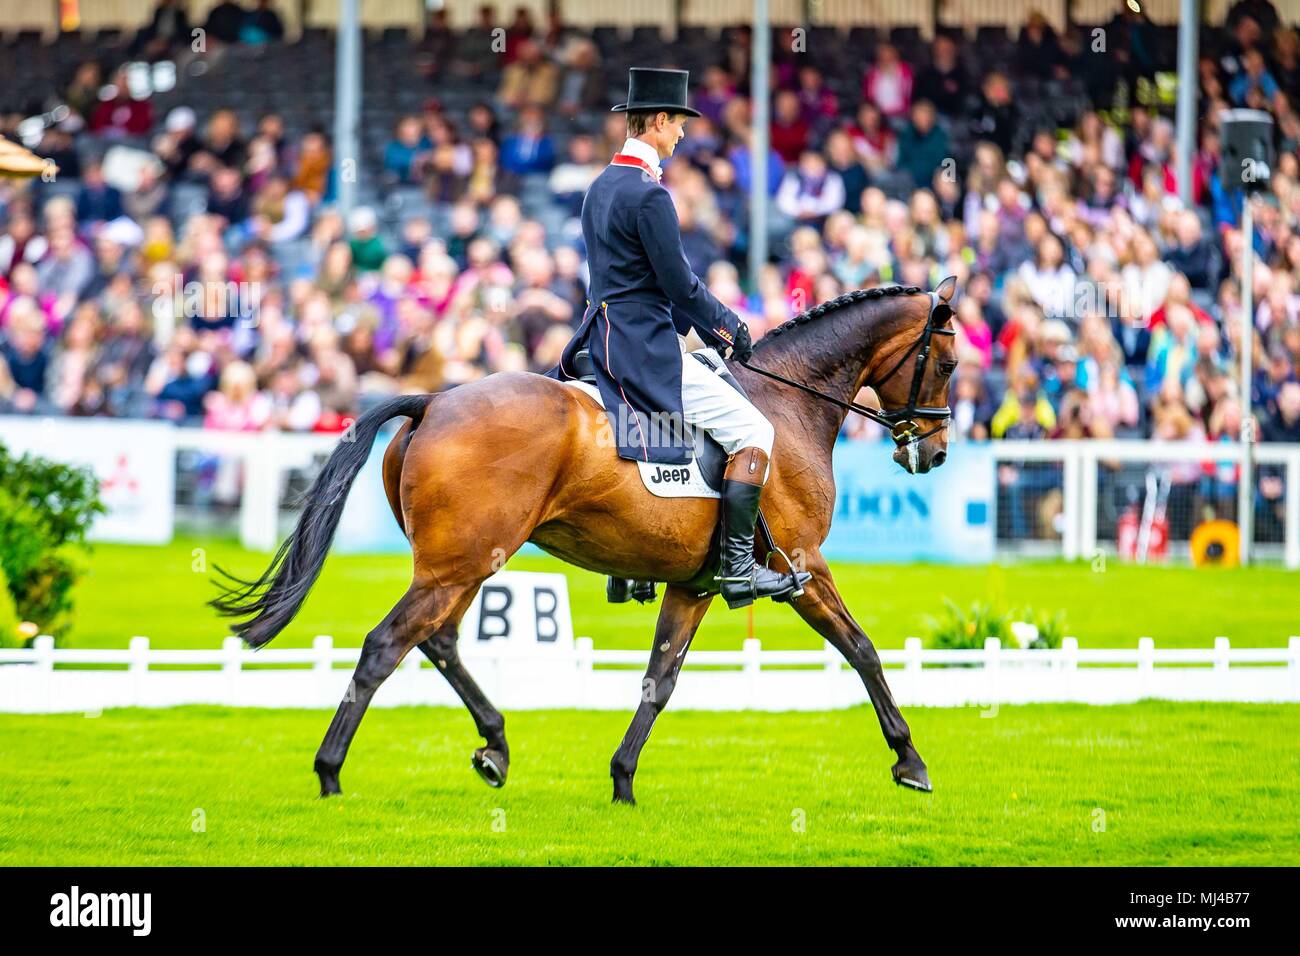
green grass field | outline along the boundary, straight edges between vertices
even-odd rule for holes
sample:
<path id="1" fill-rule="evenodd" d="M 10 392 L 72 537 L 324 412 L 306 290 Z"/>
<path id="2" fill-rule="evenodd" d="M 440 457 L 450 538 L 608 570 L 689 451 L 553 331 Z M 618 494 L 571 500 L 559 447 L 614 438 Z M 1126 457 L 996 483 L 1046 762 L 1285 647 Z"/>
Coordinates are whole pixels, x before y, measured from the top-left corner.
<path id="1" fill-rule="evenodd" d="M 1300 575 L 1279 569 L 1205 570 L 1127 566 L 1112 560 L 1097 572 L 1087 563 L 1039 562 L 975 567 L 837 564 L 832 570 L 850 608 L 878 647 L 901 647 L 906 636 L 921 636 L 925 615 L 939 612 L 943 595 L 965 606 L 978 599 L 1003 606 L 1065 611 L 1070 629 L 1084 647 L 1135 647 L 1140 636 L 1153 636 L 1158 647 L 1210 647 L 1216 636 L 1228 636 L 1236 646 L 1277 647 L 1300 632 Z M 86 577 L 78 586 L 75 630 L 67 637 L 70 647 L 124 647 L 131 636 L 144 634 L 158 647 L 214 647 L 229 631 L 204 602 L 216 593 L 209 581 L 215 563 L 246 577 L 262 571 L 269 556 L 246 551 L 228 540 L 183 539 L 165 547 L 95 546 Z M 308 646 L 316 634 L 330 634 L 339 645 L 356 646 L 405 590 L 410 578 L 410 557 L 330 555 L 320 581 L 299 616 L 277 640 L 275 646 Z M 597 647 L 648 649 L 659 605 L 609 605 L 604 600 L 604 579 L 545 556 L 516 556 L 507 567 L 525 570 L 562 571 L 568 578 L 575 633 L 592 637 Z M 821 640 L 788 608 L 761 601 L 754 614 L 754 633 L 770 648 L 817 648 Z M 738 648 L 747 635 L 748 615 L 715 602 L 693 646 L 708 649 Z"/>
<path id="2" fill-rule="evenodd" d="M 630 718 L 630 712 L 508 712 L 512 762 L 508 787 L 491 791 L 469 769 L 469 754 L 480 742 L 465 710 L 437 708 L 376 709 L 367 714 L 343 772 L 343 797 L 320 802 L 310 763 L 330 718 L 326 711 L 257 711 L 205 707 L 109 711 L 101 715 L 0 716 L 0 865 L 253 864 L 962 864 L 1300 864 L 1300 706 L 1160 703 L 1097 708 L 1072 705 L 1003 707 L 990 719 L 977 708 L 907 708 L 906 714 L 937 791 L 929 796 L 901 790 L 889 778 L 891 759 L 870 708 L 808 714 L 665 712 L 642 757 L 635 808 L 611 805 L 608 761 Z M 1279 646 L 1300 630 L 1300 577 L 1277 570 L 1207 571 L 1051 562 L 985 567 L 839 565 L 833 570 L 851 608 L 880 647 L 899 647 L 947 597 L 964 605 L 976 600 L 1066 613 L 1071 631 L 1085 647 L 1132 646 L 1145 634 L 1167 647 L 1209 646 L 1221 634 L 1240 646 Z M 213 647 L 228 631 L 206 606 L 214 563 L 245 575 L 260 571 L 268 559 L 223 540 L 186 539 L 158 548 L 97 545 L 79 586 L 71 647 L 119 647 L 138 634 L 163 647 Z M 319 633 L 355 646 L 407 586 L 410 560 L 402 556 L 332 556 L 309 602 L 276 644 L 301 647 Z M 606 605 L 601 578 L 546 557 L 520 556 L 509 567 L 567 573 L 576 632 L 607 648 L 648 648 L 658 607 Z M 821 642 L 787 607 L 758 606 L 753 629 L 769 648 L 814 648 Z M 733 649 L 746 637 L 749 616 L 715 604 L 694 646 Z"/>
<path id="3" fill-rule="evenodd" d="M 889 781 L 890 758 L 869 708 L 810 714 L 664 712 L 642 757 L 635 807 L 611 805 L 607 763 L 626 726 L 627 714 L 563 711 L 510 713 L 511 777 L 503 791 L 486 788 L 467 765 L 477 737 L 464 711 L 436 708 L 377 709 L 368 713 L 343 772 L 343 797 L 319 801 L 310 762 L 329 719 L 324 711 L 243 711 L 215 708 L 109 711 L 98 717 L 0 715 L 0 865 L 254 864 L 859 864 L 1300 865 L 1300 817 L 1295 806 L 1300 761 L 1300 707 L 1147 703 L 1103 708 L 1070 705 L 1006 707 L 987 720 L 978 709 L 909 709 L 907 715 L 936 787 L 930 796 L 904 790 Z"/>

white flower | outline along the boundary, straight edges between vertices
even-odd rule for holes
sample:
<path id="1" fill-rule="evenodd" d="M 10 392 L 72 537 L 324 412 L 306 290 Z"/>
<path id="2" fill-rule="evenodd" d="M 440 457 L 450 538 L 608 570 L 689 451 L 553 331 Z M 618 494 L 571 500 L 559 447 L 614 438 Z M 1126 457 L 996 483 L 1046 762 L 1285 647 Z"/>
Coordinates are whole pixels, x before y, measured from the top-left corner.
<path id="1" fill-rule="evenodd" d="M 1038 629 L 1034 624 L 1021 621 L 1014 621 L 1009 624 L 1009 628 L 1013 637 L 1022 649 L 1026 649 L 1038 639 L 1039 634 Z"/>

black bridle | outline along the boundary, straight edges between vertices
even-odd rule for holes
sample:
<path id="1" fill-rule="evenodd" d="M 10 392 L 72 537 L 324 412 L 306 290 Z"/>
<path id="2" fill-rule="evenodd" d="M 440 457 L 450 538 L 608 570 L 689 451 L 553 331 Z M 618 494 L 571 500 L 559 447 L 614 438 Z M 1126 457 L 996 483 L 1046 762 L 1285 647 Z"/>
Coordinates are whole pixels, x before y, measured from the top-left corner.
<path id="1" fill-rule="evenodd" d="M 917 401 L 930 356 L 932 335 L 955 336 L 956 330 L 946 326 L 952 314 L 951 307 L 934 291 L 929 291 L 931 305 L 921 334 L 887 372 L 871 386 L 877 389 L 900 370 L 910 356 L 917 355 L 907 406 L 896 410 L 876 410 L 852 401 L 846 402 L 813 388 L 743 361 L 741 365 L 749 370 L 815 396 L 832 404 L 863 416 L 885 427 L 899 449 L 918 442 L 946 427 L 951 417 L 951 407 L 917 406 Z M 934 421 L 939 423 L 927 431 L 918 432 L 921 421 Z"/>

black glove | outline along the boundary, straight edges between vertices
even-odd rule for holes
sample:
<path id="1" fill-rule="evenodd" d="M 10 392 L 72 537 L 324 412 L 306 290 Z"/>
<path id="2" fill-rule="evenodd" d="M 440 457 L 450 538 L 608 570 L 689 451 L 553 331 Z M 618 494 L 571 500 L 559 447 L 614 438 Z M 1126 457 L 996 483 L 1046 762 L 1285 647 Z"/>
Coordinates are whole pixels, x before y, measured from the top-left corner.
<path id="1" fill-rule="evenodd" d="M 747 326 L 744 322 L 739 321 L 734 343 L 731 348 L 729 358 L 742 363 L 748 362 L 753 353 L 753 343 Z"/>

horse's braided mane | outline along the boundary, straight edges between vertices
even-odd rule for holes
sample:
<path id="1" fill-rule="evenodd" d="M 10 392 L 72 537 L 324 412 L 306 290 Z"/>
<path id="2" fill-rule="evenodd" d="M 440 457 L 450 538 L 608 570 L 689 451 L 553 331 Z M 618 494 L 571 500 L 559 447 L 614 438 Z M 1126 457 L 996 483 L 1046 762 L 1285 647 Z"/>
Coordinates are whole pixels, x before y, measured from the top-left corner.
<path id="1" fill-rule="evenodd" d="M 806 310 L 767 332 L 756 344 L 759 345 L 796 327 L 803 325 L 848 305 L 861 301 L 886 297 L 924 293 L 923 289 L 917 287 L 885 286 L 850 291 Z"/>

